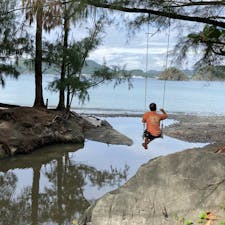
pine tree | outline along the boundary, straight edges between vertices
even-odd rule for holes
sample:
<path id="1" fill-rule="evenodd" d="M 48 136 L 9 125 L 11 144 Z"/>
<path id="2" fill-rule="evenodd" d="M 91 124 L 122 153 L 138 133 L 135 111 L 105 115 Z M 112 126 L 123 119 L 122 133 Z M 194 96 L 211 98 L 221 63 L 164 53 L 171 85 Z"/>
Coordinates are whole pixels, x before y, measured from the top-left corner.
<path id="1" fill-rule="evenodd" d="M 35 49 L 35 99 L 33 107 L 40 108 L 46 107 L 45 106 L 43 98 L 42 77 L 42 43 L 43 29 L 47 31 L 49 31 L 59 24 L 58 20 L 52 17 L 58 12 L 58 8 L 60 5 L 60 1 L 55 1 L 53 2 L 49 0 L 36 0 L 32 1 L 28 0 L 22 0 L 22 4 L 25 10 L 26 15 L 26 19 L 30 22 L 31 25 L 35 20 L 36 24 Z"/>
<path id="2" fill-rule="evenodd" d="M 0 3 L 0 85 L 5 86 L 5 76 L 11 76 L 16 78 L 20 75 L 15 66 L 18 61 L 19 56 L 21 56 L 25 52 L 29 52 L 29 45 L 27 35 L 25 31 L 17 24 L 16 19 L 16 15 L 14 11 L 16 4 L 16 0 L 2 0 Z"/>

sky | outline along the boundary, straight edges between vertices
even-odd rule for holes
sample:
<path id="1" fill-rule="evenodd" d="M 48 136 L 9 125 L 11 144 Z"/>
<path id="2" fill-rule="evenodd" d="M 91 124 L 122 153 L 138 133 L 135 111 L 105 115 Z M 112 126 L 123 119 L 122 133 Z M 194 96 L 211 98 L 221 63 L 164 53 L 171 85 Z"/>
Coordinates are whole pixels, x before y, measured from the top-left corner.
<path id="1" fill-rule="evenodd" d="M 151 36 L 151 34 L 147 35 L 147 29 L 140 32 L 128 39 L 127 31 L 115 27 L 117 26 L 112 26 L 107 29 L 103 44 L 90 54 L 90 58 L 97 62 L 101 64 L 105 58 L 108 65 L 117 65 L 117 64 L 121 66 L 126 65 L 126 69 L 140 69 L 145 71 L 147 65 L 147 70 L 161 70 L 165 65 L 166 61 L 167 45 L 167 40 L 168 38 L 167 31 L 157 35 Z M 173 38 L 170 42 L 171 47 L 175 44 Z M 148 39 L 148 55 L 147 52 L 147 37 Z M 146 60 L 148 61 L 146 66 Z"/>
<path id="2" fill-rule="evenodd" d="M 192 69 L 193 63 L 193 58 L 190 52 L 189 64 L 181 66 L 172 63 L 172 58 L 170 57 L 166 60 L 167 55 L 167 51 L 171 51 L 177 42 L 177 36 L 180 31 L 175 29 L 171 30 L 167 29 L 159 33 L 152 35 L 156 31 L 150 27 L 149 35 L 147 35 L 148 31 L 147 27 L 143 29 L 130 38 L 129 38 L 126 30 L 119 28 L 114 25 L 109 26 L 111 27 L 107 27 L 105 36 L 103 40 L 103 44 L 97 49 L 91 53 L 89 58 L 100 64 L 102 64 L 106 59 L 107 65 L 119 65 L 121 66 L 125 65 L 127 69 L 140 69 L 144 71 L 153 70 L 163 70 L 171 66 L 175 66 L 181 69 Z M 148 40 L 148 51 L 147 48 L 147 38 Z"/>
<path id="3" fill-rule="evenodd" d="M 196 60 L 194 57 L 194 53 L 189 53 L 188 64 L 180 65 L 182 64 L 177 65 L 172 62 L 172 57 L 168 57 L 167 61 L 167 52 L 170 52 L 174 47 L 180 34 L 186 34 L 197 30 L 197 26 L 193 26 L 194 23 L 188 22 L 178 22 L 181 24 L 178 26 L 172 22 L 170 29 L 166 28 L 160 32 L 156 32 L 156 28 L 149 26 L 149 36 L 148 33 L 148 26 L 142 27 L 142 29 L 129 37 L 127 29 L 127 26 L 121 23 L 120 25 L 116 24 L 106 25 L 102 40 L 102 44 L 95 50 L 91 52 L 88 59 L 93 60 L 102 65 L 105 61 L 108 66 L 116 65 L 123 66 L 128 70 L 139 69 L 144 71 L 155 70 L 163 70 L 169 67 L 174 66 L 180 69 L 193 69 L 193 65 Z M 87 34 L 88 23 L 75 27 L 77 28 L 71 28 L 71 38 L 76 40 L 85 37 Z M 58 34 L 55 30 L 52 34 L 55 37 L 59 36 L 61 31 L 58 30 Z M 148 51 L 147 48 L 147 40 L 148 42 Z"/>

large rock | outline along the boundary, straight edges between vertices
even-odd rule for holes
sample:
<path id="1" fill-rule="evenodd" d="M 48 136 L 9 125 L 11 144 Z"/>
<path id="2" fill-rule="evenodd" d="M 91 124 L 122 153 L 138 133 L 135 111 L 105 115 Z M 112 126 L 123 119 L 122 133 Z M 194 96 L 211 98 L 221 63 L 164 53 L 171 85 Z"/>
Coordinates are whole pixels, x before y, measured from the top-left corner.
<path id="1" fill-rule="evenodd" d="M 132 140 L 114 129 L 110 124 L 95 117 L 80 116 L 79 114 L 72 112 L 63 112 L 59 111 L 42 109 L 43 110 L 27 107 L 14 107 L 7 109 L 0 109 L 0 157 L 11 156 L 16 154 L 27 153 L 44 146 L 59 143 L 84 143 L 85 138 L 92 140 L 99 141 L 110 144 L 132 145 Z"/>
<path id="2" fill-rule="evenodd" d="M 191 220 L 195 224 L 197 224 L 198 216 L 202 211 L 210 211 L 217 215 L 217 218 L 225 217 L 225 154 L 214 154 L 215 146 L 209 146 L 202 149 L 192 149 L 177 153 L 153 159 L 141 167 L 135 176 L 120 188 L 107 194 L 88 209 L 86 213 L 79 224 L 86 225 L 163 225 L 191 224 Z"/>

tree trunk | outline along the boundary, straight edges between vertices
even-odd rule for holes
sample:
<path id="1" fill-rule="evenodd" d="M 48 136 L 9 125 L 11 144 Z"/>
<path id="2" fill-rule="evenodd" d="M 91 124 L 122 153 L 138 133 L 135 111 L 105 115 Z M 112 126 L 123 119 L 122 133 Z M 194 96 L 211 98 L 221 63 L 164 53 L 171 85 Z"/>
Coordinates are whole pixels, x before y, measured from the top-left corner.
<path id="1" fill-rule="evenodd" d="M 37 22 L 36 29 L 36 44 L 35 63 L 35 99 L 33 107 L 37 108 L 41 108 L 45 107 L 43 98 L 42 79 L 42 29 L 43 11 L 43 7 L 42 0 L 39 0 L 39 1 L 36 18 L 36 24 Z"/>
<path id="2" fill-rule="evenodd" d="M 70 111 L 70 90 L 68 86 L 67 89 L 67 96 L 66 107 L 67 111 Z"/>
<path id="3" fill-rule="evenodd" d="M 63 52 L 63 56 L 61 68 L 61 82 L 64 83 L 65 76 L 66 72 L 66 51 L 68 47 L 68 43 L 69 27 L 69 17 L 68 19 L 67 14 L 65 13 L 64 17 L 64 35 Z M 57 108 L 59 110 L 64 110 L 65 108 L 65 88 L 61 88 L 59 94 L 59 102 Z M 66 9 L 65 7 L 65 11 L 66 12 Z"/>

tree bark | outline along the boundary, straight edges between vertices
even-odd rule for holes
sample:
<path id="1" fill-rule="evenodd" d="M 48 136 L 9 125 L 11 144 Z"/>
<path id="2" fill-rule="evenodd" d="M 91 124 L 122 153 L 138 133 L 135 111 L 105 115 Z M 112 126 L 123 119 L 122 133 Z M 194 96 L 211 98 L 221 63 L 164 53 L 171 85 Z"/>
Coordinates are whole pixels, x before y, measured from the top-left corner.
<path id="1" fill-rule="evenodd" d="M 64 24 L 64 35 L 63 52 L 63 56 L 61 68 L 61 82 L 64 83 L 66 71 L 66 51 L 68 47 L 68 43 L 69 29 L 69 19 L 66 12 L 66 4 L 65 6 Z M 59 110 L 64 110 L 65 108 L 65 88 L 61 88 L 59 92 L 59 102 L 57 108 Z"/>
<path id="2" fill-rule="evenodd" d="M 43 98 L 42 79 L 42 32 L 43 14 L 43 7 L 42 0 L 39 0 L 38 5 L 38 7 L 36 17 L 36 24 L 37 22 L 36 29 L 36 43 L 35 62 L 35 99 L 33 107 L 38 108 L 43 108 L 45 107 Z"/>

